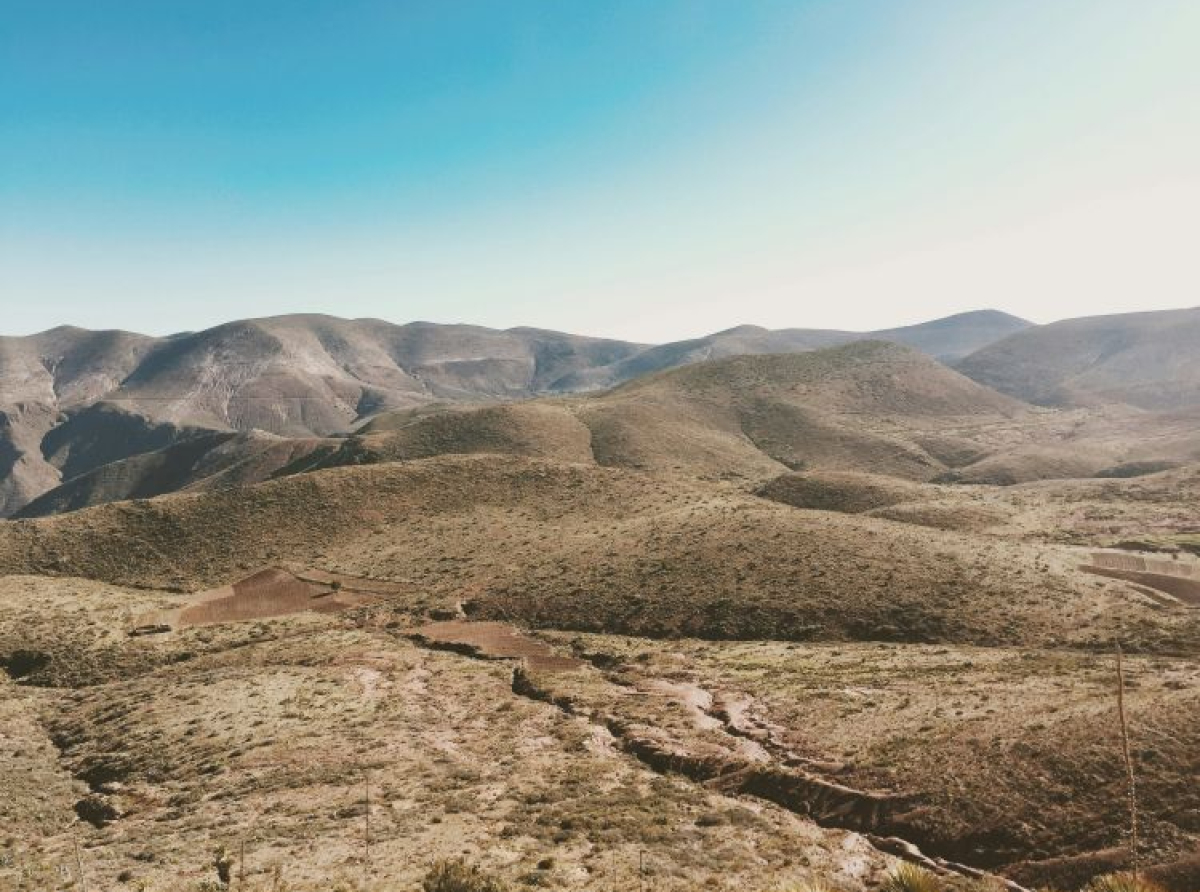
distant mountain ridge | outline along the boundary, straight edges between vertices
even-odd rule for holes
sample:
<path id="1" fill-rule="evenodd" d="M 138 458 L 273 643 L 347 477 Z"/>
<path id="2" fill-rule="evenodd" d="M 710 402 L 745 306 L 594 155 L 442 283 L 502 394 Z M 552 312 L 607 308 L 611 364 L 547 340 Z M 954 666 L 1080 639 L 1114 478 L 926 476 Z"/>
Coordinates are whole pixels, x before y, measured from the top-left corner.
<path id="1" fill-rule="evenodd" d="M 814 351 L 729 357 L 644 375 L 609 391 L 499 403 L 444 403 L 381 413 L 349 437 L 297 439 L 264 434 L 216 433 L 185 440 L 86 471 L 32 500 L 15 515 L 24 519 L 116 501 L 179 492 L 210 491 L 328 468 L 427 459 L 449 455 L 500 454 L 728 481 L 749 487 L 791 470 L 864 470 L 912 480 L 927 480 L 950 473 L 952 467 L 937 457 L 933 430 L 1001 426 L 1029 415 L 1031 407 L 986 388 L 907 346 L 883 341 L 860 341 Z"/>
<path id="2" fill-rule="evenodd" d="M 1200 407 L 1200 307 L 1187 309 L 1086 317 L 1062 321 L 1021 331 L 982 348 L 955 365 L 959 370 L 973 379 L 1018 398 L 1045 405 L 1079 405 L 1119 403 L 1150 411 L 1176 411 Z"/>
<path id="3" fill-rule="evenodd" d="M 1007 336 L 1033 326 L 1029 321 L 995 310 L 982 310 L 962 313 L 914 325 L 868 332 L 816 329 L 789 329 L 771 330 L 751 325 L 739 326 L 703 337 L 651 347 L 604 370 L 607 374 L 603 383 L 613 385 L 647 373 L 703 361 L 734 356 L 802 352 L 864 340 L 885 340 L 913 347 L 942 362 L 952 362 Z"/>
<path id="4" fill-rule="evenodd" d="M 501 329 L 417 322 L 398 325 L 379 320 L 297 315 L 235 321 L 202 331 L 159 337 L 121 331 L 92 331 L 66 326 L 26 337 L 0 337 L 0 516 L 7 516 L 44 492 L 109 463 L 215 433 L 256 432 L 306 439 L 344 433 L 379 413 L 441 402 L 507 401 L 603 389 L 647 373 L 731 355 L 797 352 L 874 337 L 910 344 L 944 360 L 962 355 L 982 341 L 995 340 L 1030 324 L 997 311 L 980 311 L 884 332 L 862 334 L 798 329 L 775 331 L 746 326 L 691 341 L 655 346 L 527 328 Z"/>

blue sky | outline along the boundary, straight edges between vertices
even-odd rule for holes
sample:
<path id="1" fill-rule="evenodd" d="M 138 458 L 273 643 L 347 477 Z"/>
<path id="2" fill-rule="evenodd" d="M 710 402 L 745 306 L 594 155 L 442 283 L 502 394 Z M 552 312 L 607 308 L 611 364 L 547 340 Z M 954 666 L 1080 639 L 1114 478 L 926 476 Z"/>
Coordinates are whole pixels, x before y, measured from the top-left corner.
<path id="1" fill-rule="evenodd" d="M 879 327 L 990 305 L 1035 319 L 1200 304 L 1194 237 L 1200 225 L 1200 5 L 1189 0 L 800 0 L 496 2 L 0 0 L 0 332 L 24 333 L 63 323 L 164 332 L 198 328 L 231 318 L 301 311 L 508 326 L 526 324 L 654 342 L 736 325 Z"/>

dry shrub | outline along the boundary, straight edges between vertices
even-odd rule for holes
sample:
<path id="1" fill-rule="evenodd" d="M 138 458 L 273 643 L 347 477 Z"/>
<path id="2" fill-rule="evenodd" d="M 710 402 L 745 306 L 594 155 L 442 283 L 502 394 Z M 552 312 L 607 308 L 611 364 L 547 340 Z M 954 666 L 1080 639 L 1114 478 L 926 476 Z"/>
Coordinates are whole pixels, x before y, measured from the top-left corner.
<path id="1" fill-rule="evenodd" d="M 1132 872 L 1121 872 L 1101 876 L 1094 879 L 1086 888 L 1085 892 L 1166 892 L 1161 886 Z"/>
<path id="2" fill-rule="evenodd" d="M 822 881 L 816 880 L 811 880 L 779 888 L 776 892 L 834 892 L 833 888 Z"/>
<path id="3" fill-rule="evenodd" d="M 464 859 L 452 859 L 435 862 L 424 879 L 422 886 L 423 892 L 507 892 L 507 886 L 501 881 L 482 872 L 478 866 L 469 864 Z"/>
<path id="4" fill-rule="evenodd" d="M 881 888 L 881 892 L 943 892 L 943 884 L 936 874 L 918 865 L 907 862 L 902 862 L 892 871 Z"/>

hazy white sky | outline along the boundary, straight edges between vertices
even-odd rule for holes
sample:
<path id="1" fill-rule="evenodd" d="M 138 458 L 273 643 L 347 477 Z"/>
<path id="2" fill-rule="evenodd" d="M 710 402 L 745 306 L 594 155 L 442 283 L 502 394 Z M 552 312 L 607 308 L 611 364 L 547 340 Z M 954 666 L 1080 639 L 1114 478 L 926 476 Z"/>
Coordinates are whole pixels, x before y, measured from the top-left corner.
<path id="1" fill-rule="evenodd" d="M 0 332 L 23 333 L 63 323 L 164 332 L 203 327 L 231 318 L 292 312 L 536 326 L 649 341 L 677 339 L 744 323 L 874 329 L 984 306 L 1039 320 L 1200 304 L 1200 4 L 1189 0 L 915 0 L 908 2 L 685 2 L 596 4 L 483 3 L 476 13 L 361 1 L 308 17 L 294 5 L 215 3 L 180 21 L 157 5 L 133 1 L 80 7 L 80 21 L 16 1 L 0 50 Z"/>

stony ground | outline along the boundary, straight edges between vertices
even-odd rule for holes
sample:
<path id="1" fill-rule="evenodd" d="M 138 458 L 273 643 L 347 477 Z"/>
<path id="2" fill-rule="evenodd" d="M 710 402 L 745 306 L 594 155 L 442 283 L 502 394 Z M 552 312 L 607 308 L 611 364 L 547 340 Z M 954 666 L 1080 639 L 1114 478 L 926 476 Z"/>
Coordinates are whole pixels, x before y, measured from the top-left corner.
<path id="1" fill-rule="evenodd" d="M 5 788 L 2 888 L 49 888 L 50 877 L 83 869 L 93 888 L 172 888 L 216 879 L 213 854 L 220 846 L 245 859 L 247 883 L 267 888 L 280 875 L 292 889 L 342 882 L 349 888 L 413 888 L 435 858 L 464 855 L 502 877 L 532 885 L 566 889 L 636 888 L 643 870 L 658 889 L 762 889 L 819 875 L 851 890 L 877 882 L 891 861 L 856 834 L 824 829 L 769 803 L 723 795 L 675 775 L 655 772 L 615 746 L 611 736 L 585 719 L 512 692 L 512 665 L 418 647 L 381 621 L 307 614 L 235 628 L 194 628 L 112 651 L 114 673 L 83 679 L 44 677 L 57 688 L 3 683 L 4 744 L 17 757 L 0 772 Z M 31 580 L 16 583 L 37 591 L 42 603 L 69 615 L 76 597 L 94 619 L 123 597 L 157 599 L 136 593 Z M 69 660 L 73 646 L 92 654 L 93 638 L 86 634 L 52 652 L 50 663 Z"/>

